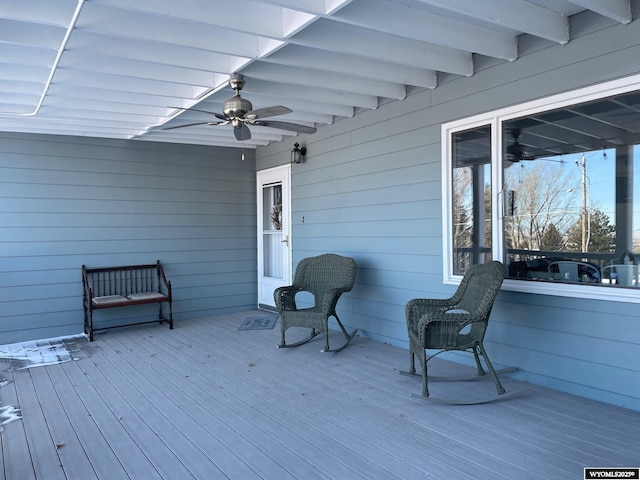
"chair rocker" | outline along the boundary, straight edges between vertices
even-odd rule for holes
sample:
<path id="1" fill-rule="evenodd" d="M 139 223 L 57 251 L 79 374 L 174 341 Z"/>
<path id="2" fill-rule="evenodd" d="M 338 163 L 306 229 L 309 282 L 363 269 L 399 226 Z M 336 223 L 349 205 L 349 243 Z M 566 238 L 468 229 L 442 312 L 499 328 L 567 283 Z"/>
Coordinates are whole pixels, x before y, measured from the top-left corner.
<path id="1" fill-rule="evenodd" d="M 351 290 L 354 283 L 356 271 L 356 263 L 354 259 L 334 254 L 325 254 L 314 257 L 303 258 L 297 266 L 292 285 L 277 288 L 274 292 L 275 304 L 279 314 L 281 329 L 281 341 L 278 348 L 287 348 L 302 345 L 321 333 L 325 336 L 325 347 L 321 352 L 337 352 L 345 348 L 354 336 L 357 330 L 348 333 L 338 316 L 336 312 L 336 306 L 339 299 L 342 294 Z M 328 319 L 333 316 L 345 338 L 344 342 L 339 348 L 331 349 L 329 345 L 329 335 Z M 285 333 L 288 327 L 311 327 L 310 336 L 294 343 L 287 344 L 285 340 Z M 314 305 L 308 308 L 299 308 L 296 304 L 296 294 L 303 291 L 310 292 L 314 298 Z"/>
<path id="2" fill-rule="evenodd" d="M 506 369 L 496 373 L 483 345 L 483 341 L 492 307 L 503 280 L 504 268 L 501 262 L 493 261 L 489 263 L 473 265 L 466 273 L 454 295 L 447 299 L 413 299 L 408 302 L 405 309 L 410 348 L 410 367 L 408 372 L 400 372 L 407 375 L 416 375 L 415 356 L 419 358 L 422 370 L 423 390 L 421 397 L 425 399 L 429 397 L 427 366 L 429 360 L 443 352 L 455 350 L 473 352 L 478 374 L 473 376 L 446 378 L 432 377 L 431 381 L 467 381 L 483 378 L 485 371 L 480 361 L 481 355 L 495 384 L 498 396 L 505 394 L 505 390 L 499 379 L 498 374 L 516 369 Z M 486 403 L 500 397 L 492 397 L 487 399 L 467 401 L 452 401 L 429 398 L 429 401 L 458 404 Z M 439 350 L 431 355 L 427 355 L 427 349 Z"/>

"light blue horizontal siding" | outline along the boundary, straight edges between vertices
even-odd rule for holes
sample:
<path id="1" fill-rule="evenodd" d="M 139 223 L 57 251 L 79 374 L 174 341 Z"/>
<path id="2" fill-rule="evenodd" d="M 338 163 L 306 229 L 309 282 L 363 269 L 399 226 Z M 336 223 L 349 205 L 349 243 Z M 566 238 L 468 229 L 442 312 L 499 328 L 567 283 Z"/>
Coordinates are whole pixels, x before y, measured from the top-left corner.
<path id="1" fill-rule="evenodd" d="M 106 266 L 161 262 L 173 287 L 175 319 L 179 327 L 180 320 L 256 308 L 256 224 L 255 161 L 251 153 L 243 163 L 235 149 L 51 136 L 0 134 L 0 343 L 81 333 L 83 326 L 81 265 Z M 156 316 L 156 306 L 140 306 L 96 311 L 93 319 L 102 326 L 146 320 Z"/>
<path id="2" fill-rule="evenodd" d="M 471 77 L 442 76 L 435 90 L 412 90 L 404 101 L 390 102 L 320 129 L 316 134 L 257 149 L 257 167 L 263 169 L 288 162 L 293 140 L 308 148 L 305 163 L 293 166 L 292 182 L 293 260 L 330 251 L 354 257 L 359 264 L 355 287 L 339 301 L 338 311 L 342 320 L 365 336 L 406 347 L 408 343 L 403 307 L 411 297 L 449 297 L 455 289 L 442 283 L 441 166 L 440 128 L 442 123 L 639 72 L 640 44 L 640 22 L 623 26 L 604 20 L 586 29 L 583 15 L 572 20 L 572 40 L 564 46 L 520 37 L 520 58 L 513 63 L 477 58 L 477 72 Z M 485 342 L 495 364 L 518 367 L 520 378 L 587 397 L 640 410 L 640 314 L 636 305 L 559 297 L 500 292 Z M 472 358 L 451 353 L 448 358 L 471 365 Z"/>

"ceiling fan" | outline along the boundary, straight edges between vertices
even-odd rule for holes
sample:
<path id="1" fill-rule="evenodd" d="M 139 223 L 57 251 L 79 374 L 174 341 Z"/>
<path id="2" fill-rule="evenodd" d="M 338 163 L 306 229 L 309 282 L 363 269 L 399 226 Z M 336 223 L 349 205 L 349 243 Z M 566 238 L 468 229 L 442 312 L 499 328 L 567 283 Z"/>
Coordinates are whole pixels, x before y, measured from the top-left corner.
<path id="1" fill-rule="evenodd" d="M 236 139 L 242 141 L 251 139 L 250 125 L 278 128 L 291 131 L 310 134 L 315 133 L 317 128 L 288 122 L 265 120 L 261 119 L 286 114 L 293 112 L 289 108 L 282 106 L 272 106 L 254 110 L 251 102 L 241 97 L 240 92 L 245 84 L 244 75 L 233 73 L 228 82 L 236 95 L 224 101 L 222 114 L 193 108 L 186 109 L 206 113 L 216 117 L 219 121 L 212 121 L 198 122 L 163 128 L 163 130 L 167 130 L 199 125 L 232 125 Z"/>
<path id="2" fill-rule="evenodd" d="M 510 128 L 508 130 L 513 139 L 513 142 L 507 146 L 506 151 L 505 160 L 512 162 L 518 162 L 524 160 L 535 160 L 536 157 L 527 152 L 522 144 L 519 143 L 519 137 L 521 133 L 521 128 Z"/>

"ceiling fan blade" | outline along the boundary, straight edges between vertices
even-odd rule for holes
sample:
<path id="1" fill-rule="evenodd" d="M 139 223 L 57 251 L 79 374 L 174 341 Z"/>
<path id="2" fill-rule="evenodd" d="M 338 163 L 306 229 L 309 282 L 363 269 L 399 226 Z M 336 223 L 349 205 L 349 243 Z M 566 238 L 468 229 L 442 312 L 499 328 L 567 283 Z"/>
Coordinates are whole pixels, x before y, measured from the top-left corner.
<path id="1" fill-rule="evenodd" d="M 251 133 L 248 127 L 245 123 L 241 122 L 238 126 L 234 127 L 234 133 L 235 137 L 238 141 L 242 141 L 251 139 Z"/>
<path id="2" fill-rule="evenodd" d="M 227 124 L 230 122 L 226 121 L 222 121 L 218 122 L 198 122 L 180 125 L 176 126 L 166 127 L 162 128 L 162 130 L 168 130 L 181 128 L 199 125 L 211 125 L 213 126 L 218 125 Z"/>
<path id="3" fill-rule="evenodd" d="M 286 107 L 282 106 L 271 106 L 254 110 L 250 111 L 244 116 L 249 119 L 255 119 L 275 116 L 287 114 L 292 112 L 292 110 Z"/>
<path id="4" fill-rule="evenodd" d="M 296 124 L 288 122 L 274 121 L 256 121 L 251 123 L 258 126 L 270 127 L 293 131 L 298 133 L 302 133 L 313 134 L 318 130 L 314 127 L 310 127 L 305 125 Z"/>
<path id="5" fill-rule="evenodd" d="M 183 110 L 193 111 L 210 114 L 221 120 L 227 120 L 227 118 L 222 114 L 214 112 L 199 109 L 195 108 L 172 107 L 171 107 L 168 108 L 173 108 Z"/>

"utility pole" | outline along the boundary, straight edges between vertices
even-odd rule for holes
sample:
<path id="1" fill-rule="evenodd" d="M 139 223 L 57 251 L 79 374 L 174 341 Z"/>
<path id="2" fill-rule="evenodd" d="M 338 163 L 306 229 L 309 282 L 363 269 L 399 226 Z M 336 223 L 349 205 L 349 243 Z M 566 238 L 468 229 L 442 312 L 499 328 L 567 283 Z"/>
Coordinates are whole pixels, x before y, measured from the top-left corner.
<path id="1" fill-rule="evenodd" d="M 587 202 L 589 193 L 587 189 L 588 188 L 587 181 L 589 180 L 587 174 L 587 164 L 585 155 L 583 153 L 580 163 L 576 159 L 576 164 L 582 168 L 582 200 L 581 223 L 581 251 L 586 254 L 588 251 L 590 236 L 590 216 Z M 590 186 L 590 180 L 589 182 L 589 188 Z"/>

